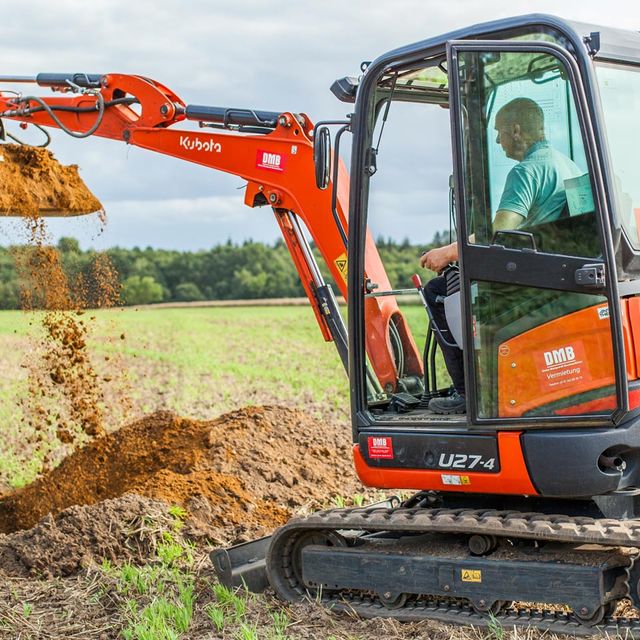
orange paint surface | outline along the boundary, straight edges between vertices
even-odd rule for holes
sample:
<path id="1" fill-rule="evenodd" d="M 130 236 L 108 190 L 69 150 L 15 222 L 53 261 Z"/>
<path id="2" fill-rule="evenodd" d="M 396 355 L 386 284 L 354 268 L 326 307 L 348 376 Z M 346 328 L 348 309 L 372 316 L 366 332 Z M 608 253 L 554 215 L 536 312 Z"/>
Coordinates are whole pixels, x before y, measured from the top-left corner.
<path id="1" fill-rule="evenodd" d="M 615 384 L 615 373 L 608 308 L 607 304 L 598 304 L 561 317 L 530 330 L 502 343 L 498 350 L 498 396 L 500 417 L 519 417 L 531 410 L 568 397 Z M 632 331 L 633 319 L 628 308 L 628 300 L 621 300 L 628 379 L 636 379 L 639 358 L 634 346 Z M 581 403 L 554 413 L 565 415 L 582 414 L 590 403 Z M 636 305 L 636 311 L 640 328 L 640 306 Z M 595 402 L 601 409 L 602 400 Z"/>
<path id="2" fill-rule="evenodd" d="M 456 491 L 479 493 L 518 495 L 538 495 L 531 482 L 525 463 L 520 442 L 520 432 L 498 432 L 498 452 L 501 468 L 498 473 L 483 473 L 468 471 L 455 472 L 444 470 L 390 468 L 372 467 L 368 466 L 360 451 L 359 445 L 355 444 L 353 450 L 355 466 L 358 476 L 365 486 L 387 489 L 400 489 Z M 443 480 L 445 476 L 459 476 L 461 480 L 460 485 L 445 484 Z"/>

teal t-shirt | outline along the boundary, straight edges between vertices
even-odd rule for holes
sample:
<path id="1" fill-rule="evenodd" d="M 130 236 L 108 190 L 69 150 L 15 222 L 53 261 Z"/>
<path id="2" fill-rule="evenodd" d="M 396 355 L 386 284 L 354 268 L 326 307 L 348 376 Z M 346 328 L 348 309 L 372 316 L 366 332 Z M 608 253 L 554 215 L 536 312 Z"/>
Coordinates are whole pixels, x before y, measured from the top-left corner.
<path id="1" fill-rule="evenodd" d="M 558 219 L 567 203 L 564 181 L 584 174 L 572 160 L 551 147 L 548 141 L 542 140 L 532 145 L 527 151 L 523 160 L 512 168 L 507 176 L 504 189 L 498 209 L 512 211 L 523 216 L 525 220 L 522 227 L 529 227 Z"/>

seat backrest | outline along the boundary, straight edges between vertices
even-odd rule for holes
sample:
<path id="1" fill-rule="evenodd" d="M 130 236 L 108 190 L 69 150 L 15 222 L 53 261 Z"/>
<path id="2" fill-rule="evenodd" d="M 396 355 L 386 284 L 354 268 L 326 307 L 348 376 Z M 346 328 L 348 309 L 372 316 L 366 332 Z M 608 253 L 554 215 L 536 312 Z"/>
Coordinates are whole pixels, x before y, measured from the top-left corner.
<path id="1" fill-rule="evenodd" d="M 444 306 L 445 314 L 450 331 L 450 332 L 456 343 L 463 350 L 463 336 L 462 327 L 460 291 L 458 290 L 457 292 L 447 296 L 444 299 Z"/>

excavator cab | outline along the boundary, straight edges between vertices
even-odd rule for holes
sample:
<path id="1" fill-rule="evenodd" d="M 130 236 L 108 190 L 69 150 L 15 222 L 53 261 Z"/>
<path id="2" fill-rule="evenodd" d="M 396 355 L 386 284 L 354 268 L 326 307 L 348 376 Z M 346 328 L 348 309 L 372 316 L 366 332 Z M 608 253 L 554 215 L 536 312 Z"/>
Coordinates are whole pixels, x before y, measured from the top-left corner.
<path id="1" fill-rule="evenodd" d="M 640 131 L 632 119 L 640 100 L 640 35 L 567 22 L 547 16 L 532 15 L 477 26 L 390 52 L 368 66 L 358 85 L 355 111 L 349 234 L 349 325 L 355 460 L 361 478 L 370 485 L 429 489 L 581 496 L 640 486 L 640 435 L 636 421 L 640 400 L 639 360 L 640 346 L 640 243 L 638 230 L 640 169 L 634 156 L 640 144 Z M 374 398 L 366 396 L 364 342 L 368 329 L 368 308 L 371 298 L 417 296 L 410 289 L 373 287 L 364 276 L 367 270 L 363 232 L 373 209 L 376 175 L 384 161 L 377 151 L 390 131 L 382 132 L 397 104 L 420 110 L 448 108 L 454 183 L 467 415 L 441 416 L 428 411 L 417 392 L 414 404 L 393 402 L 398 389 L 384 389 Z M 518 160 L 513 157 L 508 133 L 501 132 L 500 112 L 523 99 L 541 114 L 544 131 Z M 565 168 L 560 184 L 546 185 L 548 166 L 533 160 L 535 153 L 555 157 Z M 502 208 L 520 213 L 517 225 L 496 228 L 496 216 Z M 553 205 L 536 205 L 535 182 L 554 190 Z M 608 466 L 613 452 L 617 465 Z"/>

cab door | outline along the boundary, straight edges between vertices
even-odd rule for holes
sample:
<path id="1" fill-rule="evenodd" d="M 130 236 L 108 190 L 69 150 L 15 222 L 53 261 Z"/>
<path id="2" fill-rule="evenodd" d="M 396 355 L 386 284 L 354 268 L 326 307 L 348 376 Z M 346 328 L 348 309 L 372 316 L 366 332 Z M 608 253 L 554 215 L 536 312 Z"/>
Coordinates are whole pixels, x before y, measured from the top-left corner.
<path id="1" fill-rule="evenodd" d="M 512 423 L 595 422 L 609 424 L 628 409 L 621 316 L 613 267 L 609 225 L 600 183 L 600 172 L 577 65 L 560 46 L 543 42 L 466 41 L 447 43 L 450 88 L 450 105 L 455 163 L 463 314 L 465 329 L 465 373 L 470 423 L 502 422 Z"/>

